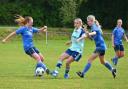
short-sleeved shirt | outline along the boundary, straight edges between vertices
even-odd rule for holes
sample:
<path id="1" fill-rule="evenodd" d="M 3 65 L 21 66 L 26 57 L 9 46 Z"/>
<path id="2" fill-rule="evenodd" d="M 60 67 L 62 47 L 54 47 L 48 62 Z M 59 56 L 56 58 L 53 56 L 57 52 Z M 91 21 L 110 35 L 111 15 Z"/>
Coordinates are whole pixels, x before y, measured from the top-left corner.
<path id="1" fill-rule="evenodd" d="M 94 23 L 91 27 L 91 31 L 94 32 L 96 32 L 96 35 L 92 36 L 93 39 L 95 43 L 96 49 L 102 50 L 106 50 L 107 49 L 104 39 L 102 35 L 102 29 L 98 26 L 95 24 Z"/>
<path id="2" fill-rule="evenodd" d="M 124 35 L 125 32 L 123 28 L 121 27 L 115 27 L 112 33 L 114 37 L 114 45 L 122 45 L 123 43 L 122 44 L 122 39 Z"/>
<path id="3" fill-rule="evenodd" d="M 24 48 L 24 49 L 26 52 L 29 48 L 34 47 L 33 40 L 33 33 L 36 33 L 40 31 L 36 28 L 32 27 L 31 28 L 26 26 L 23 26 L 21 27 L 17 30 L 16 31 L 17 36 L 19 34 L 21 34 Z"/>
<path id="4" fill-rule="evenodd" d="M 71 37 L 71 41 L 72 43 L 69 49 L 73 51 L 75 51 L 81 54 L 83 53 L 84 43 L 84 39 L 83 39 L 78 42 L 77 43 L 77 39 L 83 36 L 84 34 L 85 36 L 85 32 L 81 26 L 80 28 L 76 29 L 74 29 L 74 30 Z"/>

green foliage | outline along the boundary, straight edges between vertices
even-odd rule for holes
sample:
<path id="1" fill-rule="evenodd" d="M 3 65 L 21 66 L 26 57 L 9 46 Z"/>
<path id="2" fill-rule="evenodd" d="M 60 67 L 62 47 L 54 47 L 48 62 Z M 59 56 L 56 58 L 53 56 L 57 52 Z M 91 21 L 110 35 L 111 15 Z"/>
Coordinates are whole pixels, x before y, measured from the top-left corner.
<path id="1" fill-rule="evenodd" d="M 59 13 L 62 20 L 61 19 L 62 26 L 66 25 L 64 26 L 70 26 L 75 18 L 76 18 L 76 2 L 75 4 L 74 0 L 61 0 L 62 7 L 61 5 L 60 12 Z"/>
<path id="2" fill-rule="evenodd" d="M 24 16 L 30 15 L 31 16 L 34 18 L 34 25 L 38 26 L 47 25 L 53 27 L 73 27 L 72 23 L 74 19 L 74 18 L 78 17 L 83 19 L 84 22 L 86 22 L 86 17 L 90 14 L 94 14 L 101 24 L 103 28 L 114 28 L 116 25 L 116 20 L 119 18 L 123 19 L 123 25 L 126 29 L 128 27 L 127 23 L 128 19 L 128 10 L 127 6 L 128 4 L 128 0 L 99 0 L 101 1 L 97 0 L 1 0 L 0 3 L 1 8 L 0 9 L 0 25 L 15 25 L 14 20 L 14 15 L 16 14 L 20 14 Z"/>

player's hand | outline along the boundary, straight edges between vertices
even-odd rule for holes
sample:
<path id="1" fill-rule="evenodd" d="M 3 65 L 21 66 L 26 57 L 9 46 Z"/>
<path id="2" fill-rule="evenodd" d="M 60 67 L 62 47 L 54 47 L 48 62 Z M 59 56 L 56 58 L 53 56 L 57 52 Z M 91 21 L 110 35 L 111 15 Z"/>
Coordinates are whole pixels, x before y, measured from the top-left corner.
<path id="1" fill-rule="evenodd" d="M 42 27 L 44 28 L 43 31 L 46 32 L 47 30 L 47 26 Z"/>
<path id="2" fill-rule="evenodd" d="M 65 45 L 70 45 L 71 44 L 70 40 L 69 42 L 66 42 Z"/>
<path id="3" fill-rule="evenodd" d="M 77 39 L 76 42 L 79 42 L 80 40 L 81 39 Z"/>
<path id="4" fill-rule="evenodd" d="M 4 39 L 3 38 L 2 43 L 6 43 L 6 39 Z"/>
<path id="5" fill-rule="evenodd" d="M 112 43 L 112 47 L 115 47 L 114 43 L 113 45 Z"/>

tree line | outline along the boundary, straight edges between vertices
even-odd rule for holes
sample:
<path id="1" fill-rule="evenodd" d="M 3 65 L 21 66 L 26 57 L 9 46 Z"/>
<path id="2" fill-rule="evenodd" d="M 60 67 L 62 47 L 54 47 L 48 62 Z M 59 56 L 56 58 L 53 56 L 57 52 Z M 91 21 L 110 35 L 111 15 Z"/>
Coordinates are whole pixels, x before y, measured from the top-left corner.
<path id="1" fill-rule="evenodd" d="M 39 26 L 45 25 L 45 24 L 51 27 L 73 27 L 73 20 L 78 17 L 81 18 L 86 24 L 86 17 L 90 14 L 91 14 L 95 15 L 98 20 L 101 24 L 103 28 L 112 28 L 116 25 L 116 21 L 119 17 L 120 18 L 122 19 L 124 24 L 123 25 L 126 29 L 128 26 L 128 22 L 127 24 L 128 18 L 128 9 L 127 4 L 128 6 L 128 0 L 0 0 L 0 25 L 8 25 L 13 26 L 11 25 L 16 25 L 14 22 L 14 17 L 17 13 L 18 14 L 25 16 L 32 16 L 34 20 L 34 25 Z"/>

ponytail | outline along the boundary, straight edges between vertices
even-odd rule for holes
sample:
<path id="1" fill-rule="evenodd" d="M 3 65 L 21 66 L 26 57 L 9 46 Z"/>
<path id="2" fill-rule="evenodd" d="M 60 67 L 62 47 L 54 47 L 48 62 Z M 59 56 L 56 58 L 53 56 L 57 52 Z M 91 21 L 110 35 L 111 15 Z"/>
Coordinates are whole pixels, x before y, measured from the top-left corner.
<path id="1" fill-rule="evenodd" d="M 27 24 L 30 20 L 31 19 L 33 18 L 29 16 L 24 17 L 20 15 L 16 15 L 15 18 L 16 18 L 15 21 L 18 25 L 23 26 Z"/>

